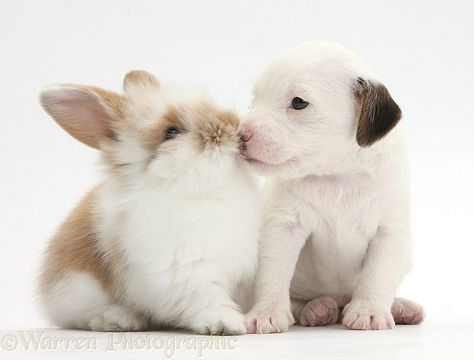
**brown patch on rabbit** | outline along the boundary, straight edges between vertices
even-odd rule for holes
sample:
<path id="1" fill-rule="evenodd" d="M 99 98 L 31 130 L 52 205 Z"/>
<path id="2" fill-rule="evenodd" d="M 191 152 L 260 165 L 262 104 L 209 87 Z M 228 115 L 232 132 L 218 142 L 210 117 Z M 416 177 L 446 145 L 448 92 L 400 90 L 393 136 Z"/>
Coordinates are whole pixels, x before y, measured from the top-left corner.
<path id="1" fill-rule="evenodd" d="M 100 249 L 97 242 L 97 236 L 94 223 L 94 209 L 96 198 L 96 194 L 101 187 L 98 186 L 86 195 L 62 225 L 50 243 L 47 249 L 42 274 L 40 280 L 40 292 L 47 293 L 60 280 L 70 271 L 86 272 L 90 274 L 99 281 L 105 290 L 111 289 L 112 275 L 110 259 L 104 257 L 104 253 Z"/>
<path id="2" fill-rule="evenodd" d="M 198 118 L 197 125 L 199 129 L 198 144 L 197 142 L 198 147 L 201 151 L 207 149 L 213 149 L 219 147 L 228 145 L 230 146 L 239 144 L 239 138 L 237 128 L 239 123 L 239 119 L 234 113 L 226 111 L 220 111 L 212 105 L 203 103 L 196 109 L 196 115 Z"/>
<path id="3" fill-rule="evenodd" d="M 151 129 L 147 129 L 143 136 L 143 143 L 148 150 L 152 151 L 164 142 L 171 139 L 169 137 L 169 131 L 177 131 L 181 133 L 190 132 L 196 132 L 193 136 L 194 142 L 198 150 L 201 151 L 227 145 L 238 145 L 239 139 L 237 128 L 239 123 L 239 119 L 233 112 L 221 111 L 212 104 L 206 102 L 202 102 L 192 107 L 182 107 L 178 106 L 168 108 L 165 114 Z"/>
<path id="4" fill-rule="evenodd" d="M 146 129 L 142 137 L 145 148 L 151 151 L 155 150 L 160 144 L 167 140 L 166 136 L 167 132 L 171 129 L 175 129 L 179 131 L 183 131 L 187 130 L 185 124 L 183 120 L 183 116 L 178 109 L 174 107 L 170 107 L 159 121 L 150 129 Z"/>

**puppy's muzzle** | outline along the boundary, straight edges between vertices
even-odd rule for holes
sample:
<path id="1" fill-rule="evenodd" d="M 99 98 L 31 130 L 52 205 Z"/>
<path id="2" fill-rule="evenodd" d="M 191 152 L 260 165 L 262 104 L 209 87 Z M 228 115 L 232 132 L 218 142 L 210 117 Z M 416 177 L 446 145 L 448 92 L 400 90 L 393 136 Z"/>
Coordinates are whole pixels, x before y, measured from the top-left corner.
<path id="1" fill-rule="evenodd" d="M 241 153 L 247 150 L 247 144 L 249 140 L 250 140 L 252 136 L 253 135 L 248 132 L 244 131 L 239 133 L 239 149 Z"/>

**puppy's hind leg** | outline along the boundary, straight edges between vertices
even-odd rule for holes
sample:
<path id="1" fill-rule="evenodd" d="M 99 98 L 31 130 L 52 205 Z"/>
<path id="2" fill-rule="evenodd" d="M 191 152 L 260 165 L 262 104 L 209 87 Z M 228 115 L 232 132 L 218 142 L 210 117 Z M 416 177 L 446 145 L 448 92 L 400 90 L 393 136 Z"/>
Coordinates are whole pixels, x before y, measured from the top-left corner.
<path id="1" fill-rule="evenodd" d="M 337 302 L 333 299 L 327 296 L 321 296 L 307 302 L 303 302 L 300 300 L 292 300 L 292 309 L 295 319 L 297 319 L 300 325 L 312 327 L 319 326 L 323 326 L 336 323 L 338 321 L 339 309 Z"/>
<path id="2" fill-rule="evenodd" d="M 411 325 L 419 324 L 424 321 L 425 314 L 422 306 L 412 301 L 402 298 L 395 298 L 392 305 L 391 310 L 393 316 L 396 324 L 400 324 Z"/>

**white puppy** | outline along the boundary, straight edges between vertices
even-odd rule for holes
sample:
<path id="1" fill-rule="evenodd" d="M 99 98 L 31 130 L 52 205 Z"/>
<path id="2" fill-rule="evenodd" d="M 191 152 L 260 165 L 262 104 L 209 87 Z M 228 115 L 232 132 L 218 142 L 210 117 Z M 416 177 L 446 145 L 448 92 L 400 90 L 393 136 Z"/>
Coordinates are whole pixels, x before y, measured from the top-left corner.
<path id="1" fill-rule="evenodd" d="M 257 170 L 270 176 L 267 186 L 268 194 L 262 239 L 259 271 L 256 286 L 256 303 L 247 316 L 248 331 L 264 333 L 285 331 L 295 318 L 304 326 L 317 326 L 337 322 L 341 307 L 343 324 L 352 329 L 391 329 L 395 323 L 420 323 L 423 318 L 423 310 L 419 305 L 403 299 L 394 299 L 397 288 L 409 269 L 411 249 L 408 169 L 401 129 L 397 126 L 402 112 L 389 93 L 355 54 L 339 45 L 324 43 L 304 43 L 290 50 L 270 65 L 256 85 L 252 108 L 240 126 L 246 141 L 244 154 Z"/>

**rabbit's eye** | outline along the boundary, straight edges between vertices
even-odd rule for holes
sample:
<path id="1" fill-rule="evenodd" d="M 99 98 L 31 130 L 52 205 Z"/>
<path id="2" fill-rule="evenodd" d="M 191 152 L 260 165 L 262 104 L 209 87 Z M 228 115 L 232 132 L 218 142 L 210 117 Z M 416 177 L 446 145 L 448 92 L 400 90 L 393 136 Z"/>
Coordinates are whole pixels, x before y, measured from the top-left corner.
<path id="1" fill-rule="evenodd" d="M 171 140 L 177 137 L 182 131 L 179 129 L 175 127 L 171 127 L 166 130 L 164 138 L 165 141 Z"/>
<path id="2" fill-rule="evenodd" d="M 292 101 L 292 108 L 296 110 L 301 110 L 307 107 L 309 103 L 309 102 L 306 101 L 299 97 L 294 97 Z"/>

